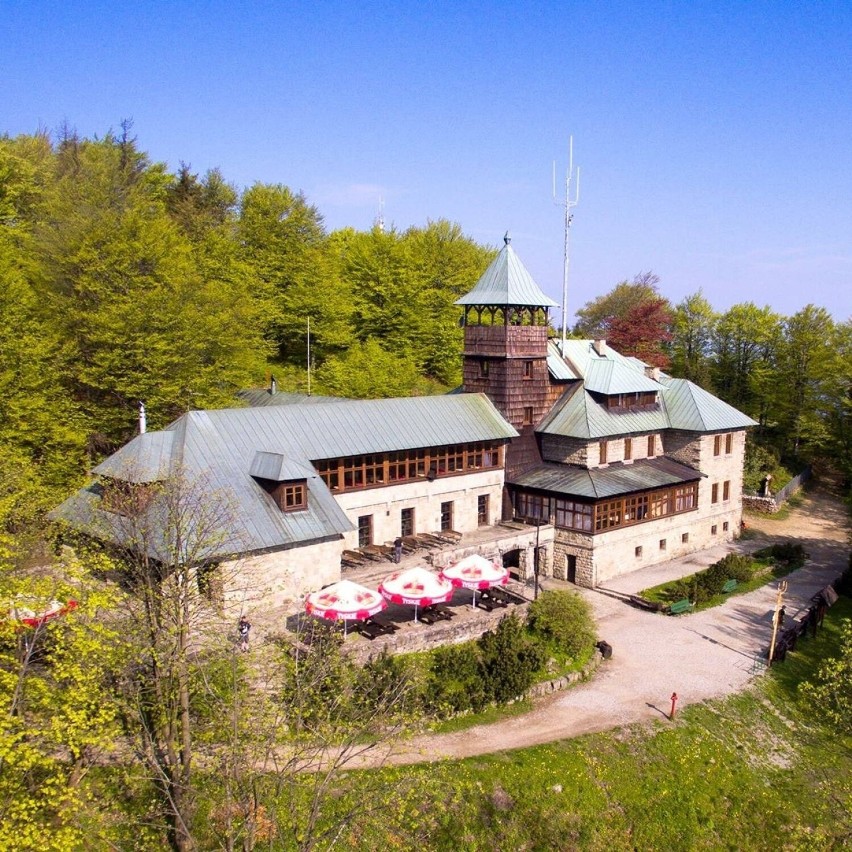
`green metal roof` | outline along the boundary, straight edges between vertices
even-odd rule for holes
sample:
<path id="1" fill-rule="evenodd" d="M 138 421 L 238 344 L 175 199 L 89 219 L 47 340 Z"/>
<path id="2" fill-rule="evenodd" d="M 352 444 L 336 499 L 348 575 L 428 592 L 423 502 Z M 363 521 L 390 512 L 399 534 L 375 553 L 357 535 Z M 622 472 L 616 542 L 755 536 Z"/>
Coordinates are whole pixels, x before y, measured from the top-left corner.
<path id="1" fill-rule="evenodd" d="M 587 390 L 609 395 L 643 392 L 657 392 L 661 390 L 660 384 L 647 376 L 634 366 L 624 363 L 619 360 L 597 358 L 588 360 L 585 376 L 585 386 Z"/>
<path id="2" fill-rule="evenodd" d="M 550 375 L 557 380 L 578 380 L 580 377 L 567 363 L 562 357 L 555 342 L 548 340 L 547 357 L 547 365 Z"/>
<path id="3" fill-rule="evenodd" d="M 665 389 L 662 395 L 670 428 L 698 432 L 717 432 L 727 430 L 744 428 L 757 425 L 756 421 L 688 380 L 667 377 L 661 379 Z"/>
<path id="4" fill-rule="evenodd" d="M 189 412 L 163 431 L 139 436 L 95 469 L 100 475 L 137 482 L 161 480 L 178 471 L 190 481 L 201 481 L 206 493 L 215 494 L 227 526 L 214 556 L 291 546 L 336 538 L 354 527 L 310 462 L 324 459 L 419 448 L 508 439 L 518 434 L 483 393 L 458 395 L 348 401 Z M 121 538 L 122 518 L 102 508 L 98 483 L 79 491 L 54 511 L 53 516 L 103 538 Z M 308 504 L 304 511 L 282 512 L 253 477 L 282 481 L 306 479 Z M 158 510 L 155 500 L 150 510 L 154 517 Z"/>
<path id="5" fill-rule="evenodd" d="M 637 433 L 656 432 L 668 428 L 669 423 L 663 408 L 659 405 L 635 411 L 613 411 L 597 401 L 583 388 L 578 386 L 572 393 L 567 394 L 559 401 L 536 429 L 539 433 L 586 439 L 597 439 Z"/>
<path id="6" fill-rule="evenodd" d="M 495 306 L 554 307 L 558 304 L 543 293 L 511 246 L 508 234 L 503 248 L 489 266 L 471 291 L 456 301 L 456 305 Z"/>
<path id="7" fill-rule="evenodd" d="M 530 489 L 536 489 L 566 496 L 596 500 L 698 480 L 706 476 L 701 472 L 668 458 L 657 458 L 640 460 L 629 464 L 615 463 L 603 468 L 586 469 L 578 466 L 549 463 L 544 463 L 511 480 L 510 484 Z"/>

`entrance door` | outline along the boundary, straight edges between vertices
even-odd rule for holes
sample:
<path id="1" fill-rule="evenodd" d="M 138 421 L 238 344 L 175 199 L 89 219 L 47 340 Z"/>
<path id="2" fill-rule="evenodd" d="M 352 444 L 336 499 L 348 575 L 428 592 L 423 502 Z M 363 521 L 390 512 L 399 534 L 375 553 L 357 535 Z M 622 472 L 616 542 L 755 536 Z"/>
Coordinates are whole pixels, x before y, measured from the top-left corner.
<path id="1" fill-rule="evenodd" d="M 576 583 L 576 566 L 577 556 L 570 554 L 566 554 L 566 580 L 572 583 Z"/>

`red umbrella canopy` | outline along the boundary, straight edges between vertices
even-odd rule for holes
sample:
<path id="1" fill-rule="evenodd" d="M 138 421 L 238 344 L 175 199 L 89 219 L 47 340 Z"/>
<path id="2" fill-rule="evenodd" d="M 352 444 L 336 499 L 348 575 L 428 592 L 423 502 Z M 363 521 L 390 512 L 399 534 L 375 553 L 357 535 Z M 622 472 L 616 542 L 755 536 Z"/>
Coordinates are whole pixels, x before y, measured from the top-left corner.
<path id="1" fill-rule="evenodd" d="M 443 579 L 436 574 L 422 567 L 415 567 L 389 575 L 379 586 L 379 591 L 384 598 L 394 603 L 417 606 L 421 607 L 449 601 L 452 597 L 454 590 L 452 583 Z"/>
<path id="2" fill-rule="evenodd" d="M 319 591 L 309 594 L 306 600 L 306 612 L 312 615 L 331 620 L 361 620 L 376 614 L 386 608 L 387 604 L 379 593 L 348 580 L 342 580 Z"/>
<path id="3" fill-rule="evenodd" d="M 487 559 L 479 554 L 473 554 L 457 562 L 441 571 L 441 576 L 451 582 L 454 586 L 475 590 L 489 588 L 493 586 L 506 584 L 508 580 L 508 570 L 498 563 Z"/>
<path id="4" fill-rule="evenodd" d="M 45 602 L 37 602 L 19 598 L 12 602 L 11 615 L 13 619 L 18 621 L 23 625 L 35 628 L 62 615 L 76 608 L 78 604 L 76 600 L 70 600 L 64 603 L 56 600 Z"/>

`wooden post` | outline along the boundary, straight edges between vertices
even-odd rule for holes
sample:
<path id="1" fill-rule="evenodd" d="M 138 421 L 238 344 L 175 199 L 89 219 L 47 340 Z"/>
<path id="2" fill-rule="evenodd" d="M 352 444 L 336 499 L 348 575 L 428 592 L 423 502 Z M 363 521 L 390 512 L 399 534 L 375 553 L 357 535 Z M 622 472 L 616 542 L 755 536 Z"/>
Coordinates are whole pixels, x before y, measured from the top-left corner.
<path id="1" fill-rule="evenodd" d="M 768 667 L 772 664 L 778 629 L 778 617 L 782 607 L 783 597 L 787 590 L 788 584 L 786 580 L 782 580 L 779 584 L 776 600 L 775 609 L 773 616 L 773 628 L 768 660 Z"/>

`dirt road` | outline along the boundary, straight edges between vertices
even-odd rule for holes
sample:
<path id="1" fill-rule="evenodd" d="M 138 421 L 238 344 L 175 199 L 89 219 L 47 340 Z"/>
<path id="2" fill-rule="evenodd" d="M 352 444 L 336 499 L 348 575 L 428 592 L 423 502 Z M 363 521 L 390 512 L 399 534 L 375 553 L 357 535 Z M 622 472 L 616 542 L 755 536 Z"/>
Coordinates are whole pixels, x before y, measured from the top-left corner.
<path id="1" fill-rule="evenodd" d="M 761 655 L 769 643 L 777 582 L 729 600 L 724 605 L 691 615 L 670 617 L 634 609 L 612 593 L 631 593 L 670 578 L 689 574 L 721 557 L 729 548 L 721 547 L 623 577 L 598 591 L 582 590 L 594 609 L 600 636 L 614 647 L 613 658 L 602 665 L 592 681 L 539 701 L 531 712 L 518 717 L 452 734 L 422 736 L 381 746 L 364 755 L 363 764 L 393 763 L 400 764 L 469 756 L 534 745 L 650 719 L 662 719 L 669 711 L 671 693 L 678 692 L 678 707 L 739 691 L 762 670 Z M 740 550 L 751 550 L 785 538 L 801 541 L 810 557 L 804 567 L 788 576 L 787 613 L 791 618 L 807 606 L 809 598 L 840 573 L 847 565 L 849 525 L 843 505 L 826 486 L 817 485 L 785 521 L 749 518 L 750 538 L 733 546 Z"/>

